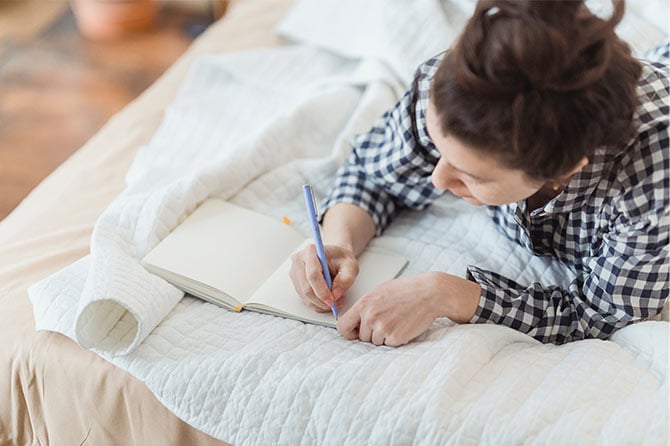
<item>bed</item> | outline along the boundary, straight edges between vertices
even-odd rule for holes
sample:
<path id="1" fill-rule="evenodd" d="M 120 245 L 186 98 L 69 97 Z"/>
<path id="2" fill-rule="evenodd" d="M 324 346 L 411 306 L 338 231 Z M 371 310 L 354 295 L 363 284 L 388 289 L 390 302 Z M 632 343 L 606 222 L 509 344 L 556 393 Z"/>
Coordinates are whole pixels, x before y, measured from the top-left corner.
<path id="1" fill-rule="evenodd" d="M 289 0 L 249 0 L 232 2 L 224 18 L 212 26 L 178 62 L 39 186 L 0 225 L 0 444 L 346 444 L 547 443 L 668 444 L 668 321 L 646 321 L 621 330 L 609 341 L 588 340 L 562 346 L 544 345 L 511 330 L 493 326 L 457 326 L 443 319 L 407 348 L 393 349 L 343 341 L 334 331 L 264 315 L 234 314 L 175 292 L 160 283 L 143 288 L 108 328 L 99 316 L 114 313 L 107 300 L 86 306 L 75 300 L 86 294 L 92 268 L 107 278 L 110 270 L 95 266 L 135 259 L 166 234 L 207 196 L 218 195 L 276 217 L 291 216 L 302 231 L 299 183 L 308 178 L 322 196 L 346 151 L 347 138 L 362 130 L 401 93 L 416 63 L 452 40 L 472 5 L 469 1 L 439 2 L 418 0 L 402 15 L 371 0 L 357 19 L 345 15 L 360 7 L 355 1 L 304 1 L 294 10 Z M 504 245 L 482 216 L 447 198 L 423 216 L 405 213 L 374 247 L 398 251 L 412 258 L 410 271 L 440 267 L 458 273 L 464 264 L 486 258 L 523 279 L 564 280 L 564 266 L 525 257 L 521 251 L 507 246 L 504 255 L 491 255 L 491 247 Z M 623 30 L 639 52 L 664 36 L 656 16 L 633 8 Z M 387 33 L 401 23 L 421 23 L 426 37 L 446 28 L 439 41 Z M 363 24 L 374 15 L 385 17 L 367 42 L 360 41 Z M 430 230 L 448 214 L 455 223 L 440 229 L 444 246 Z M 165 308 L 157 313 L 139 304 L 154 297 Z M 474 238 L 480 243 L 473 250 L 458 244 Z M 478 227 L 482 232 L 463 236 L 463 229 Z M 336 25 L 344 20 L 351 26 L 345 33 Z M 435 8 L 450 12 L 437 21 Z M 236 150 L 219 151 L 223 140 Z M 292 148 L 275 153 L 288 140 Z M 401 12 L 403 2 L 388 2 Z"/>

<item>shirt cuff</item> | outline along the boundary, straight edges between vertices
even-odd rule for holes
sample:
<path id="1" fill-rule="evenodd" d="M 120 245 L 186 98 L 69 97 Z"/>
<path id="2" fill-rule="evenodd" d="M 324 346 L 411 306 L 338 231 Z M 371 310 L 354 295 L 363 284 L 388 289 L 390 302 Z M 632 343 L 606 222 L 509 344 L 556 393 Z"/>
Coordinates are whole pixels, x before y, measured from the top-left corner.
<path id="1" fill-rule="evenodd" d="M 469 323 L 493 323 L 500 324 L 504 316 L 503 306 L 500 304 L 505 300 L 502 295 L 507 293 L 504 289 L 519 287 L 516 283 L 508 280 L 500 276 L 472 265 L 467 268 L 466 278 L 479 284 L 481 288 L 481 292 L 479 304 Z"/>

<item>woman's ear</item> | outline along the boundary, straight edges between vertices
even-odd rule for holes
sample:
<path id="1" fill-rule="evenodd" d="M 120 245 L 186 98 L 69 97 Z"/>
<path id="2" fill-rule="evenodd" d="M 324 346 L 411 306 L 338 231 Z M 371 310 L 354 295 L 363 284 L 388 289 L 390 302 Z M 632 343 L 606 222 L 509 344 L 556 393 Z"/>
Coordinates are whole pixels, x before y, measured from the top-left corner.
<path id="1" fill-rule="evenodd" d="M 569 181 L 571 177 L 579 171 L 590 162 L 587 157 L 583 157 L 572 169 L 560 177 L 556 179 L 549 180 L 549 184 L 550 184 L 553 191 L 557 191 L 565 186 Z"/>
<path id="2" fill-rule="evenodd" d="M 585 156 L 579 161 L 571 171 L 566 174 L 566 176 L 570 177 L 576 173 L 588 164 L 589 162 L 588 158 Z"/>
<path id="3" fill-rule="evenodd" d="M 571 169 L 563 175 L 561 176 L 561 180 L 565 180 L 570 178 L 588 164 L 589 162 L 588 158 L 585 156 Z"/>

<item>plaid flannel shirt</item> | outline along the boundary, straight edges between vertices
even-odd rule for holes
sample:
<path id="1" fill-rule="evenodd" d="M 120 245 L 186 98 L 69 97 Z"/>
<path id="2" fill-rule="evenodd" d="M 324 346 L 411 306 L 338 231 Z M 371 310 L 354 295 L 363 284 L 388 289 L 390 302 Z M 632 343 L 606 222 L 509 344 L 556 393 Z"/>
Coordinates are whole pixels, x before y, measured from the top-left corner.
<path id="1" fill-rule="evenodd" d="M 493 272 L 469 265 L 467 275 L 481 286 L 482 291 L 478 308 L 470 322 L 506 325 L 542 341 L 558 344 L 585 338 L 608 338 L 614 331 L 631 323 L 660 313 L 668 296 L 670 208 L 668 113 L 670 92 L 667 58 L 670 45 L 666 44 L 654 52 L 655 62 L 643 61 L 643 70 L 637 89 L 640 104 L 634 116 L 638 134 L 623 146 L 599 148 L 588 164 L 572 178 L 564 191 L 541 208 L 528 210 L 525 201 L 488 208 L 496 224 L 507 236 L 538 255 L 554 256 L 573 266 L 577 274 L 567 288 L 536 283 L 526 286 Z M 338 172 L 336 183 L 324 205 L 324 210 L 339 202 L 353 203 L 372 215 L 379 235 L 401 208 L 424 209 L 443 193 L 432 185 L 431 174 L 440 156 L 426 130 L 425 117 L 432 79 L 442 55 L 426 61 L 418 68 L 412 86 L 396 105 L 382 116 L 369 132 L 355 137 L 351 154 Z"/>

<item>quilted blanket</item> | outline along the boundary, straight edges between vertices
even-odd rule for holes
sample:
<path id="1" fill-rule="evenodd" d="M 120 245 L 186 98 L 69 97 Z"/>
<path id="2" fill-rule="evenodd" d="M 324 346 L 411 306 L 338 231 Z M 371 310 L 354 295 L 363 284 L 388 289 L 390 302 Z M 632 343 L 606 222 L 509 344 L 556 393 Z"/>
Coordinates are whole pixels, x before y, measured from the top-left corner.
<path id="1" fill-rule="evenodd" d="M 30 289 L 38 329 L 60 331 L 143 381 L 169 409 L 194 427 L 233 444 L 339 444 L 558 443 L 666 443 L 668 439 L 668 322 L 648 321 L 621 330 L 608 341 L 588 340 L 561 346 L 545 345 L 508 328 L 490 325 L 457 325 L 440 318 L 423 335 L 399 349 L 343 340 L 335 330 L 255 313 L 232 313 L 186 295 L 143 269 L 138 261 L 208 196 L 220 197 L 280 219 L 287 215 L 305 236 L 310 235 L 299 186 L 307 181 L 324 198 L 336 170 L 348 154 L 350 137 L 365 130 L 402 95 L 415 61 L 443 50 L 459 29 L 453 18 L 468 12 L 456 1 L 449 15 L 438 1 L 416 0 L 412 17 L 433 33 L 433 39 L 417 39 L 398 30 L 404 19 L 402 1 L 370 2 L 366 14 L 379 14 L 381 21 L 364 20 L 378 44 L 358 47 L 344 38 L 327 43 L 312 25 L 314 2 L 303 2 L 278 28 L 299 43 L 282 48 L 203 57 L 195 65 L 151 142 L 140 150 L 127 175 L 127 188 L 99 218 L 91 240 L 91 254 Z M 568 284 L 573 274 L 570 268 L 550 259 L 534 257 L 497 232 L 484 211 L 447 195 L 425 212 L 404 212 L 384 234 L 372 242 L 373 248 L 396 251 L 411 260 L 403 275 L 438 269 L 462 276 L 469 263 L 496 270 L 523 283 Z M 392 47 L 380 44 L 393 35 Z M 339 7 L 354 8 L 354 2 L 344 2 Z"/>

